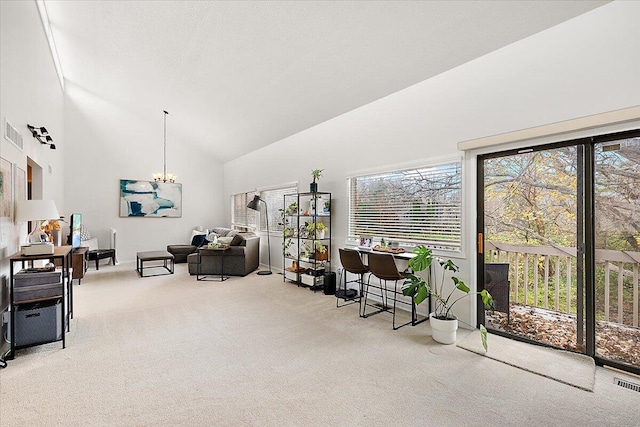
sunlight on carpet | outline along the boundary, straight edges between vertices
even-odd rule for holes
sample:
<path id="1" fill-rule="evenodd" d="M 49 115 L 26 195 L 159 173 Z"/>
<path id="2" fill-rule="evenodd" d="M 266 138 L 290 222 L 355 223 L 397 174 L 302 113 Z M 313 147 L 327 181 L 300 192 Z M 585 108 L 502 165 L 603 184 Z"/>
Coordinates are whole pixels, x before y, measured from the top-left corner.
<path id="1" fill-rule="evenodd" d="M 488 349 L 486 353 L 483 349 L 479 329 L 471 332 L 465 337 L 459 340 L 457 346 L 464 349 L 523 370 L 587 391 L 593 391 L 595 376 L 595 362 L 588 356 L 525 343 L 499 336 L 490 334 L 488 340 Z"/>

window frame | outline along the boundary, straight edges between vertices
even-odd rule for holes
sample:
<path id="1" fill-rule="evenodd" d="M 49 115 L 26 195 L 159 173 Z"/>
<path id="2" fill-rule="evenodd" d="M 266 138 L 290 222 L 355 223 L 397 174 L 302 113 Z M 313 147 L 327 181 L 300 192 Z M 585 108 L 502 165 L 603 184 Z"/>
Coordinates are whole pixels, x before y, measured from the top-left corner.
<path id="1" fill-rule="evenodd" d="M 268 207 L 269 223 L 269 232 L 275 234 L 282 234 L 283 230 L 283 226 L 279 224 L 281 218 L 279 210 L 284 208 L 284 194 L 298 193 L 298 182 L 292 182 L 273 186 L 260 189 L 257 192 L 262 200 L 264 200 Z M 258 212 L 256 229 L 261 232 L 267 232 L 266 227 L 266 223 L 263 219 L 262 211 Z M 264 194 L 266 193 L 274 193 L 272 194 Z"/>
<path id="2" fill-rule="evenodd" d="M 255 231 L 257 228 L 258 214 L 259 213 L 248 208 L 247 205 L 253 198 L 257 191 L 253 191 L 237 193 L 231 195 L 231 226 L 235 229 L 244 229 L 248 231 Z M 246 223 L 236 220 L 236 196 L 244 196 L 244 202 L 241 202 L 241 206 L 244 206 L 244 216 Z M 253 223 L 250 222 L 252 216 L 253 218 Z"/>
<path id="3" fill-rule="evenodd" d="M 432 249 L 437 253 L 443 253 L 455 257 L 465 256 L 465 242 L 466 222 L 463 207 L 465 199 L 465 162 L 463 156 L 456 155 L 426 160 L 421 160 L 409 163 L 399 164 L 372 169 L 362 170 L 348 174 L 346 182 L 347 208 L 346 221 L 347 245 L 356 245 L 360 243 L 360 236 L 356 236 L 354 231 L 356 227 L 354 221 L 352 185 L 355 179 L 381 175 L 415 171 L 426 169 L 450 166 L 455 167 L 459 170 L 457 183 L 458 196 L 456 225 L 459 230 L 456 240 L 451 245 L 438 244 L 431 241 L 398 237 L 392 237 L 384 236 L 385 240 L 399 241 L 400 246 L 410 250 L 417 246 L 422 245 Z M 380 236 L 372 235 L 373 240 L 380 240 Z"/>

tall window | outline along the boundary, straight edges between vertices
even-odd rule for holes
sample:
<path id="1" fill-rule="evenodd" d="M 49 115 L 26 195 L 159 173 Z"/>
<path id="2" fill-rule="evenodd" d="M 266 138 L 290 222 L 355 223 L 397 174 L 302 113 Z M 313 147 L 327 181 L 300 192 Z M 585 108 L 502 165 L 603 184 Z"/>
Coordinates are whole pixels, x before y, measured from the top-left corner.
<path id="1" fill-rule="evenodd" d="M 235 194 L 233 197 L 232 216 L 232 225 L 234 228 L 255 230 L 257 221 L 257 212 L 248 208 L 247 209 L 247 204 L 254 198 L 255 192 L 251 192 Z"/>
<path id="2" fill-rule="evenodd" d="M 278 224 L 281 218 L 279 210 L 283 208 L 284 199 L 284 195 L 298 192 L 297 185 L 288 185 L 288 186 L 266 190 L 261 191 L 260 194 L 261 199 L 265 201 L 268 207 L 269 221 L 269 230 L 272 232 L 283 232 L 283 226 Z M 267 231 L 265 215 L 260 215 L 260 231 Z"/>
<path id="3" fill-rule="evenodd" d="M 349 239 L 358 239 L 363 236 L 397 241 L 406 244 L 421 244 L 432 248 L 461 251 L 461 202 L 462 188 L 461 161 L 450 163 L 349 178 L 349 212 L 348 235 Z"/>

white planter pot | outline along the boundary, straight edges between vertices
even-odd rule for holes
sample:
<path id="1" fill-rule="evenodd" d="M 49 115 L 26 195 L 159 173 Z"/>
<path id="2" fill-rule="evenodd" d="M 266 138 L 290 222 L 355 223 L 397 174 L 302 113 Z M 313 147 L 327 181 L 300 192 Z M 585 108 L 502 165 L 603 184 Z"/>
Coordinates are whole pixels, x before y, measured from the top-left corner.
<path id="1" fill-rule="evenodd" d="M 316 230 L 316 235 L 317 239 L 323 239 L 325 238 L 325 234 L 326 230 L 322 229 L 324 230 Z"/>
<path id="2" fill-rule="evenodd" d="M 444 344 L 455 344 L 456 340 L 456 332 L 458 328 L 458 319 L 445 320 L 437 319 L 434 315 L 434 313 L 430 313 L 429 320 L 430 325 L 432 330 L 432 336 L 435 341 Z"/>

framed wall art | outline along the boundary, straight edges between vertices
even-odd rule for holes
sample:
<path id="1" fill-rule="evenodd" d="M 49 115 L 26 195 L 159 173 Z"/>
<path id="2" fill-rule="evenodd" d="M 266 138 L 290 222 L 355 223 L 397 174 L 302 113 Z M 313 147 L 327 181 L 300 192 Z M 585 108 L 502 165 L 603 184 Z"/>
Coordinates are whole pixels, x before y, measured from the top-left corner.
<path id="1" fill-rule="evenodd" d="M 126 180 L 122 179 L 120 182 L 120 217 L 159 217 L 174 218 L 181 217 L 182 211 L 182 184 L 178 183 L 132 180 Z"/>
<path id="2" fill-rule="evenodd" d="M 11 235 L 13 220 L 13 190 L 12 167 L 12 163 L 0 157 L 0 242 L 4 248 L 5 247 Z"/>

